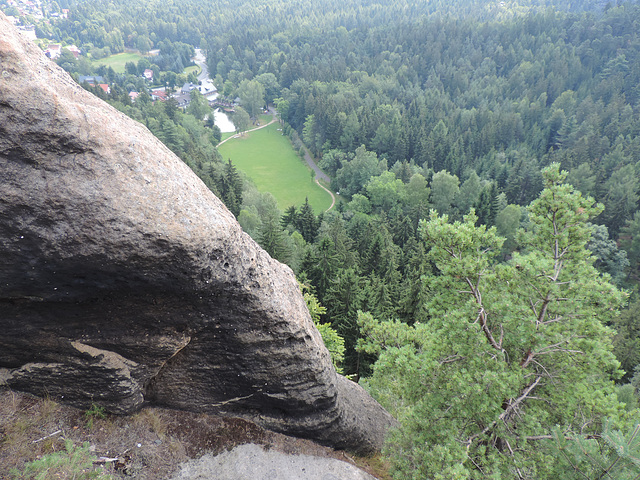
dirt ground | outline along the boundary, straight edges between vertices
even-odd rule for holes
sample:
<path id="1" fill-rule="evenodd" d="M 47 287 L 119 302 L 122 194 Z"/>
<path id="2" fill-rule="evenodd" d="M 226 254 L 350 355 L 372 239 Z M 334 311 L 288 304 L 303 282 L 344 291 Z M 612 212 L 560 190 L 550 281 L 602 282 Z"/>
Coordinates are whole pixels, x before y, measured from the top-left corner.
<path id="1" fill-rule="evenodd" d="M 84 411 L 59 404 L 49 399 L 43 399 L 0 387 L 0 478 L 10 478 L 9 471 L 13 468 L 22 469 L 26 463 L 53 452 L 64 450 L 64 440 L 70 440 L 78 446 L 88 441 L 93 456 L 113 459 L 96 465 L 96 469 L 103 469 L 118 478 L 134 478 L 144 480 L 158 480 L 169 477 L 181 463 L 208 453 L 217 454 L 242 444 L 253 443 L 290 454 L 304 454 L 337 459 L 346 461 L 381 479 L 387 479 L 385 465 L 379 457 L 355 458 L 346 453 L 318 445 L 313 442 L 268 431 L 251 422 L 237 418 L 229 418 L 151 407 L 129 416 L 104 415 L 99 411 Z"/>

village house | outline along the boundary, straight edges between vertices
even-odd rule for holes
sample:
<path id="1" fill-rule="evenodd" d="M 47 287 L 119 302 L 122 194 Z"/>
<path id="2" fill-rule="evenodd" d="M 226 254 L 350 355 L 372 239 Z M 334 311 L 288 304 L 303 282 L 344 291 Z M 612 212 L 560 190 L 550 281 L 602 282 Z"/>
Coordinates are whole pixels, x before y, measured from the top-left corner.
<path id="1" fill-rule="evenodd" d="M 190 103 L 191 97 L 190 90 L 185 93 L 180 92 L 172 97 L 176 99 L 179 108 L 186 108 Z"/>
<path id="2" fill-rule="evenodd" d="M 60 44 L 49 44 L 48 48 L 45 51 L 45 55 L 51 59 L 54 60 L 60 56 L 62 52 L 62 48 Z"/>
<path id="3" fill-rule="evenodd" d="M 150 93 L 152 101 L 165 101 L 168 99 L 168 95 L 164 88 L 162 87 L 157 89 L 153 89 Z"/>
<path id="4" fill-rule="evenodd" d="M 198 86 L 190 82 L 186 83 L 182 86 L 181 92 L 183 94 L 189 93 L 194 89 Z"/>
<path id="5" fill-rule="evenodd" d="M 203 93 L 203 95 L 208 102 L 215 102 L 219 96 L 217 90 L 214 90 L 209 92 Z"/>
<path id="6" fill-rule="evenodd" d="M 81 49 L 75 45 L 70 45 L 70 46 L 63 47 L 68 50 L 73 54 L 75 59 L 78 59 L 81 53 Z"/>
<path id="7" fill-rule="evenodd" d="M 191 91 L 199 87 L 191 82 L 186 82 L 182 87 L 180 91 L 172 96 L 172 98 L 176 99 L 178 107 L 183 109 L 187 107 L 190 103 L 191 99 Z"/>
<path id="8" fill-rule="evenodd" d="M 210 102 L 216 99 L 218 95 L 217 89 L 214 85 L 210 80 L 207 80 L 202 82 L 198 88 L 201 94 Z"/>
<path id="9" fill-rule="evenodd" d="M 143 73 L 143 77 L 146 78 L 144 79 L 150 82 L 153 81 L 153 70 L 149 69 L 145 69 Z"/>

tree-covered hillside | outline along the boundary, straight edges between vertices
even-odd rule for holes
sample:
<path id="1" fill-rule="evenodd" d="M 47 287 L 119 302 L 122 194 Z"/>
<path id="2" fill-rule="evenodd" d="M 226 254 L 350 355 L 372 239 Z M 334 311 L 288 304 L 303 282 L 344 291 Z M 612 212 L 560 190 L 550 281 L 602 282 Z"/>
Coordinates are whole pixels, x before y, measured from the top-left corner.
<path id="1" fill-rule="evenodd" d="M 387 448 L 396 478 L 638 478 L 640 461 L 637 436 L 640 341 L 637 290 L 640 268 L 640 8 L 636 2 L 614 4 L 600 1 L 404 1 L 266 0 L 233 2 L 88 0 L 71 5 L 69 17 L 38 28 L 55 39 L 101 55 L 129 48 L 160 51 L 123 75 L 102 70 L 114 87 L 106 99 L 147 126 L 187 162 L 228 205 L 243 226 L 272 256 L 290 265 L 303 285 L 315 319 L 328 337 L 335 329 L 345 341 L 333 337 L 334 352 L 344 373 L 364 382 L 403 423 Z M 145 67 L 157 69 L 166 86 L 179 84 L 193 47 L 203 48 L 214 84 L 227 98 L 238 98 L 253 116 L 265 102 L 277 105 L 284 131 L 299 148 L 303 142 L 317 158 L 341 198 L 335 209 L 316 217 L 307 202 L 279 212 L 270 194 L 260 194 L 218 155 L 212 144 L 219 138 L 200 110 L 178 111 L 173 103 L 152 103 L 146 95 L 131 105 L 127 92 L 148 88 L 137 77 Z M 66 58 L 65 68 L 83 74 L 89 63 Z"/>

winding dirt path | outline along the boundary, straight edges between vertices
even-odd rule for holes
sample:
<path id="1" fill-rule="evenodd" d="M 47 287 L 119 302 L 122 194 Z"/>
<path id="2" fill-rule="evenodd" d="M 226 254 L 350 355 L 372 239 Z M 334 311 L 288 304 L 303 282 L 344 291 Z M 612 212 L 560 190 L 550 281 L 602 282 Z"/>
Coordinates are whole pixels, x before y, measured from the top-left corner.
<path id="1" fill-rule="evenodd" d="M 336 199 L 333 193 L 319 182 L 319 178 L 320 179 L 330 184 L 330 179 L 317 165 L 313 159 L 310 152 L 307 147 L 303 145 L 304 153 L 304 158 L 309 167 L 315 172 L 315 182 L 331 196 L 332 200 L 331 206 L 326 210 L 326 212 L 330 211 L 334 206 L 336 202 Z"/>
<path id="2" fill-rule="evenodd" d="M 320 183 L 317 177 L 314 178 L 316 184 L 326 191 L 330 195 L 332 199 L 332 203 L 329 208 L 324 212 L 326 212 L 330 211 L 334 206 L 336 202 L 336 199 L 333 193 L 328 189 L 321 184 Z"/>
<path id="3" fill-rule="evenodd" d="M 276 111 L 271 108 L 270 107 L 270 112 L 272 115 L 272 120 L 269 122 L 265 124 L 243 132 L 242 133 L 233 135 L 220 142 L 217 146 L 219 146 L 231 139 L 237 138 L 242 135 L 250 132 L 264 128 L 276 122 Z"/>

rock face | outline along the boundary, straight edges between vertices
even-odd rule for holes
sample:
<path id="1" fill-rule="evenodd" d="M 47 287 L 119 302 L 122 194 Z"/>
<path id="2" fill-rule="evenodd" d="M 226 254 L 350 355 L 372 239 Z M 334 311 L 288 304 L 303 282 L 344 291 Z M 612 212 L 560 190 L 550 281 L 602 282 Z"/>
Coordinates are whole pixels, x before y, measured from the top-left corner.
<path id="1" fill-rule="evenodd" d="M 243 480 L 247 479 L 276 480 L 376 480 L 374 477 L 348 463 L 331 458 L 325 458 L 306 455 L 292 455 L 270 450 L 265 450 L 261 446 L 253 444 L 244 444 L 216 456 L 209 454 L 181 465 L 180 470 L 176 475 L 172 476 L 170 480 Z"/>
<path id="2" fill-rule="evenodd" d="M 128 413 L 148 403 L 183 409 L 246 417 L 270 429 L 318 440 L 331 446 L 365 451 L 378 449 L 392 418 L 357 385 L 336 374 L 289 268 L 270 258 L 239 226 L 228 210 L 182 162 L 143 127 L 84 90 L 31 43 L 23 39 L 0 12 L 0 371 L 9 387 L 51 397 L 85 409 L 94 402 L 113 412 Z"/>

